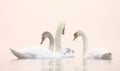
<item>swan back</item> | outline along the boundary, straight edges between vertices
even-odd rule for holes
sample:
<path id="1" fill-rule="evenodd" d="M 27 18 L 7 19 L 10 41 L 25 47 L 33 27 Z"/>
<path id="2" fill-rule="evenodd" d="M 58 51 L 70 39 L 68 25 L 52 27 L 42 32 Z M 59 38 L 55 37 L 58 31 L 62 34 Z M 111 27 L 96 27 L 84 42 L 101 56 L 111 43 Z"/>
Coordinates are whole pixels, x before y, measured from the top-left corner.
<path id="1" fill-rule="evenodd" d="M 93 59 L 102 59 L 107 60 L 111 59 L 112 56 L 111 51 L 110 53 L 107 49 L 103 48 L 96 48 L 86 54 L 84 57 L 86 58 Z"/>
<path id="2" fill-rule="evenodd" d="M 10 50 L 14 56 L 15 55 L 18 59 L 38 59 L 41 58 L 39 59 L 44 58 L 55 58 L 54 53 L 47 48 L 45 48 L 37 46 L 32 46 L 30 47 L 29 47 L 19 50 L 10 49 Z"/>
<path id="3" fill-rule="evenodd" d="M 20 52 L 11 48 L 10 49 L 11 53 L 17 57 L 19 59 L 34 59 L 34 55 L 26 54 Z"/>

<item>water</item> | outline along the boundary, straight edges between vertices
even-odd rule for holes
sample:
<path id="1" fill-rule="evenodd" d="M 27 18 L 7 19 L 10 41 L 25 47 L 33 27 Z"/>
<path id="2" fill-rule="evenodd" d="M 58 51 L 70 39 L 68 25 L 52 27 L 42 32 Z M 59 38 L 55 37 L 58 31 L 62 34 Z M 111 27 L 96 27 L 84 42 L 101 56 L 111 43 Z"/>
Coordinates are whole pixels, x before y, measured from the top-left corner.
<path id="1" fill-rule="evenodd" d="M 120 62 L 119 64 L 118 61 L 114 61 L 114 59 L 110 60 L 88 60 L 82 59 L 78 58 L 80 59 L 74 58 L 64 58 L 60 59 L 38 59 L 34 60 L 28 59 L 22 60 L 10 59 L 12 60 L 8 59 L 4 59 L 0 61 L 0 63 L 1 71 L 119 71 L 120 67 L 119 69 Z"/>

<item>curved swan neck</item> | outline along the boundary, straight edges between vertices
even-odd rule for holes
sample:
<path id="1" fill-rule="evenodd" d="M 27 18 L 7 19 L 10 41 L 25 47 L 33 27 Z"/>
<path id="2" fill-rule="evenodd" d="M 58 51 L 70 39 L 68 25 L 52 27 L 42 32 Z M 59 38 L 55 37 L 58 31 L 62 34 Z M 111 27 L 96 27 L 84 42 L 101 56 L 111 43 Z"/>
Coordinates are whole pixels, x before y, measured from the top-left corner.
<path id="1" fill-rule="evenodd" d="M 55 51 L 53 50 L 54 48 L 54 39 L 52 35 L 51 34 L 48 36 L 49 40 L 49 48 L 51 51 Z"/>
<path id="2" fill-rule="evenodd" d="M 81 33 L 83 34 L 81 35 L 83 40 L 83 55 L 82 53 L 83 57 L 85 55 L 87 51 L 87 47 L 88 41 L 87 37 L 85 33 Z"/>
<path id="3" fill-rule="evenodd" d="M 55 51 L 53 50 L 54 48 L 54 39 L 51 33 L 47 31 L 45 31 L 42 35 L 41 45 L 47 37 L 49 40 L 49 48 L 51 51 Z"/>

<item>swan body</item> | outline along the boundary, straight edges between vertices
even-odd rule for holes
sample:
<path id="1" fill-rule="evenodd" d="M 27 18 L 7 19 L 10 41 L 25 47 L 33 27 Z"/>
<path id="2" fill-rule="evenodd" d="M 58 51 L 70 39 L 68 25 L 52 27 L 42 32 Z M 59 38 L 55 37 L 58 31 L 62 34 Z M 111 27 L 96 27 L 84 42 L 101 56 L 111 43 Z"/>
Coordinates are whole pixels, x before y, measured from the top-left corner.
<path id="1" fill-rule="evenodd" d="M 74 41 L 78 36 L 82 36 L 83 42 L 83 58 L 89 58 L 98 59 L 102 59 L 106 60 L 111 59 L 112 55 L 112 53 L 106 49 L 104 48 L 96 48 L 91 51 L 92 52 L 87 53 L 87 38 L 86 34 L 82 31 L 76 31 L 78 32 L 74 33 Z"/>
<path id="2" fill-rule="evenodd" d="M 93 59 L 110 59 L 112 55 L 111 52 L 104 48 L 96 48 L 94 49 L 90 52 L 85 55 L 84 58 Z"/>
<path id="3" fill-rule="evenodd" d="M 37 46 L 33 46 L 35 47 L 30 47 L 19 50 L 15 50 L 10 48 L 11 52 L 17 57 L 19 58 L 17 59 L 33 59 L 46 58 L 54 58 L 53 52 L 46 48 L 41 47 Z"/>
<path id="4" fill-rule="evenodd" d="M 63 34 L 64 33 L 64 29 L 65 25 L 63 24 L 59 24 L 58 26 L 58 30 L 60 31 L 57 31 L 57 35 L 56 33 L 58 39 L 57 44 L 59 44 L 57 46 L 59 47 L 56 47 L 57 51 L 55 52 L 53 52 L 54 42 L 54 40 L 50 33 L 48 32 L 47 31 L 42 34 L 42 38 L 41 45 L 45 39 L 46 38 L 48 38 L 50 42 L 49 46 L 49 50 L 48 48 L 44 48 L 39 46 L 35 46 L 27 48 L 21 49 L 22 50 L 17 50 L 10 48 L 11 53 L 17 57 L 19 59 L 32 59 L 47 58 L 57 58 L 68 57 L 72 57 L 73 55 L 74 54 L 70 52 L 66 52 L 69 50 L 67 49 L 63 49 L 59 48 L 61 47 L 61 44 L 58 43 L 60 41 L 58 36 L 59 36 L 61 32 Z"/>
<path id="5" fill-rule="evenodd" d="M 45 58 L 43 59 L 50 58 L 64 58 L 70 56 L 68 57 L 73 57 L 69 55 L 71 54 L 70 53 L 66 54 L 65 53 L 65 49 L 64 49 L 60 52 L 53 52 L 47 48 L 45 48 L 37 46 L 32 46 L 34 47 L 30 47 L 19 50 L 15 50 L 10 48 L 11 52 L 17 57 L 19 58 L 17 59 L 40 59 Z"/>
<path id="6" fill-rule="evenodd" d="M 47 31 L 43 32 L 42 36 L 42 40 L 45 40 L 45 38 L 48 38 L 50 42 L 49 46 L 49 50 L 48 48 L 44 48 L 39 46 L 33 46 L 29 47 L 19 50 L 15 50 L 10 48 L 10 50 L 14 56 L 15 55 L 18 59 L 32 59 L 45 58 L 56 58 L 54 57 L 58 55 L 56 55 L 52 52 L 54 44 L 54 40 L 53 39 L 49 33 L 50 32 L 45 32 Z M 43 41 L 40 42 L 43 43 Z"/>

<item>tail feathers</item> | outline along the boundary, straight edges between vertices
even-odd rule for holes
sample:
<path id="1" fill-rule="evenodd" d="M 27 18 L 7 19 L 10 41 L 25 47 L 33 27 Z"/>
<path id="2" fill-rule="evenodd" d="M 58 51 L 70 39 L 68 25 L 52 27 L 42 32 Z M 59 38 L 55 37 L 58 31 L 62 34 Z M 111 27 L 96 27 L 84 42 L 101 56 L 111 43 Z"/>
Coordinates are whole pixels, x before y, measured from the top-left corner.
<path id="1" fill-rule="evenodd" d="M 103 55 L 102 55 L 101 59 L 103 59 L 107 60 L 111 59 L 112 55 L 112 53 L 108 52 L 110 53 L 107 53 Z"/>
<path id="2" fill-rule="evenodd" d="M 17 57 L 19 59 L 33 59 L 35 57 L 33 55 L 27 54 L 22 53 L 10 48 L 11 53 Z"/>

